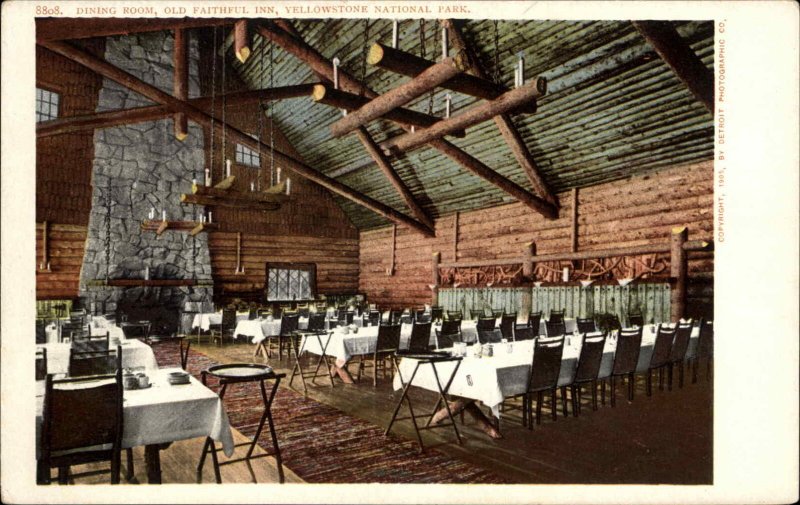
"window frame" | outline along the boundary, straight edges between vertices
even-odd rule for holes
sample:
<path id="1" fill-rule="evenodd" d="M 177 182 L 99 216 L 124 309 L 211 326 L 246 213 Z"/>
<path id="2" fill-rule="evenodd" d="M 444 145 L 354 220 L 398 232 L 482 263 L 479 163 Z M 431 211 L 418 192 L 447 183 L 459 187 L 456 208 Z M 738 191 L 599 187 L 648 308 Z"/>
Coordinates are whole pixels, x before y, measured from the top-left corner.
<path id="1" fill-rule="evenodd" d="M 35 103 L 36 107 L 34 112 L 36 116 L 36 123 L 50 121 L 62 117 L 63 94 L 61 90 L 55 90 L 54 88 L 43 86 L 36 84 L 37 95 L 35 98 Z M 38 95 L 39 90 L 49 93 L 57 97 L 56 110 L 56 115 L 51 117 L 47 117 L 40 120 L 37 116 L 45 114 L 39 111 L 39 104 L 40 102 Z M 48 104 L 51 108 L 53 106 L 53 102 L 48 100 L 47 102 L 41 101 Z"/>
<path id="2" fill-rule="evenodd" d="M 276 302 L 315 301 L 317 295 L 316 276 L 316 263 L 276 262 L 267 262 L 265 270 L 265 283 L 264 300 L 269 303 Z M 309 286 L 310 294 L 309 298 L 281 299 L 269 299 L 270 285 L 270 269 L 279 270 L 292 270 L 305 271 L 309 273 Z"/>
<path id="3" fill-rule="evenodd" d="M 262 157 L 257 150 L 254 150 L 243 144 L 236 142 L 234 149 L 234 161 L 239 165 L 251 168 L 261 169 Z M 259 159 L 255 164 L 244 161 L 247 159 L 253 160 L 257 158 Z M 242 158 L 240 162 L 240 153 Z"/>

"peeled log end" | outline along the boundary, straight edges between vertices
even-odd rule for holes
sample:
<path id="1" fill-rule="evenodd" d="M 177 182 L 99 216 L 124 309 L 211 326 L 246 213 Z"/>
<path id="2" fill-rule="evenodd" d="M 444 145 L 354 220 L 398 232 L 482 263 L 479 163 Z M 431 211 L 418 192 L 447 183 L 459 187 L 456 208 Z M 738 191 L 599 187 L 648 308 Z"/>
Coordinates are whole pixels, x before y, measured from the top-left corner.
<path id="1" fill-rule="evenodd" d="M 384 52 L 383 48 L 380 44 L 376 43 L 370 47 L 367 57 L 367 63 L 371 65 L 376 65 L 382 60 L 384 56 Z"/>
<path id="2" fill-rule="evenodd" d="M 321 101 L 325 96 L 327 92 L 326 86 L 322 84 L 317 84 L 313 87 L 311 96 L 314 101 Z"/>
<path id="3" fill-rule="evenodd" d="M 249 57 L 251 53 L 251 50 L 247 47 L 243 47 L 236 51 L 236 55 L 237 59 L 242 63 L 245 63 L 246 61 Z"/>

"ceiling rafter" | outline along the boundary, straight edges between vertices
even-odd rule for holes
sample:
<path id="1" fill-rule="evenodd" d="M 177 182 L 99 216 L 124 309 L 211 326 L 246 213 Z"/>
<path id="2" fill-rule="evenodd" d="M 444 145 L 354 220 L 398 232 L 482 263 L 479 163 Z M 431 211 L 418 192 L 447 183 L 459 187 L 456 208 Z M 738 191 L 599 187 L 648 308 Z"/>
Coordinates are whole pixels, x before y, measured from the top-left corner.
<path id="1" fill-rule="evenodd" d="M 558 206 L 558 200 L 548 186 L 541 173 L 536 162 L 514 124 L 509 114 L 502 114 L 494 118 L 495 123 L 506 143 L 535 190 L 541 197 L 554 205 Z M 441 20 L 442 27 L 447 27 L 453 47 L 466 51 L 470 57 L 468 61 L 472 62 L 471 69 L 476 76 L 486 78 L 486 74 L 480 63 L 475 51 L 469 46 L 461 30 L 454 20 Z"/>
<path id="2" fill-rule="evenodd" d="M 631 23 L 655 50 L 661 58 L 684 84 L 710 112 L 714 114 L 714 81 L 713 72 L 705 66 L 683 37 L 679 34 L 672 23 L 668 21 L 632 21 Z"/>
<path id="3" fill-rule="evenodd" d="M 81 65 L 138 93 L 155 102 L 169 107 L 172 112 L 183 112 L 191 119 L 205 126 L 212 127 L 212 118 L 217 128 L 226 128 L 226 133 L 236 141 L 254 149 L 261 149 L 272 153 L 278 163 L 300 176 L 308 179 L 331 191 L 363 206 L 396 223 L 408 226 L 429 236 L 433 236 L 435 231 L 410 217 L 339 182 L 330 178 L 288 155 L 250 136 L 236 128 L 203 111 L 189 102 L 178 99 L 145 82 L 131 74 L 100 58 L 65 42 L 51 41 L 39 43 L 44 47 Z"/>
<path id="4" fill-rule="evenodd" d="M 557 208 L 551 203 L 529 192 L 509 179 L 496 172 L 475 158 L 443 139 L 431 141 L 430 145 L 455 161 L 465 169 L 495 185 L 518 200 L 522 203 L 549 218 L 556 218 L 558 214 Z M 261 35 L 278 44 L 285 50 L 310 66 L 315 73 L 323 75 L 332 80 L 332 62 L 303 40 L 281 28 L 281 24 L 286 24 L 285 19 L 278 22 L 267 21 L 259 24 L 257 30 Z M 379 95 L 342 69 L 338 69 L 338 80 L 341 87 L 353 93 L 359 93 L 363 91 L 365 97 L 374 98 Z"/>

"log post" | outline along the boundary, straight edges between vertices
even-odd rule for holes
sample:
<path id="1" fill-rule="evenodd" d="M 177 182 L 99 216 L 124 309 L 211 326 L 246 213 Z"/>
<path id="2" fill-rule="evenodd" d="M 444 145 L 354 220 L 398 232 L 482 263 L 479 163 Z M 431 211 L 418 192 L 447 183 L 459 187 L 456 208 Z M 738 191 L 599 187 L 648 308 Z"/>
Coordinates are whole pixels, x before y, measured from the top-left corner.
<path id="1" fill-rule="evenodd" d="M 523 252 L 522 270 L 524 281 L 527 283 L 534 281 L 534 266 L 535 246 L 535 242 L 530 242 L 525 244 Z M 532 305 L 532 294 L 530 285 L 528 285 L 522 295 L 519 309 L 520 315 L 527 317 L 530 313 Z"/>
<path id="2" fill-rule="evenodd" d="M 174 43 L 173 62 L 174 66 L 173 81 L 173 93 L 176 98 L 184 101 L 188 99 L 188 61 L 187 44 L 188 40 L 183 29 L 179 28 L 174 30 Z M 188 135 L 188 119 L 186 114 L 180 112 L 173 115 L 174 127 L 174 134 L 177 140 L 183 141 Z"/>
<path id="3" fill-rule="evenodd" d="M 237 58 L 241 63 L 245 63 L 251 53 L 249 45 L 249 36 L 247 22 L 246 18 L 235 23 L 233 32 L 234 36 L 235 54 Z"/>
<path id="4" fill-rule="evenodd" d="M 408 132 L 382 142 L 381 146 L 385 151 L 398 152 L 405 152 L 428 143 L 432 140 L 448 135 L 456 131 L 463 130 L 499 115 L 509 112 L 524 104 L 532 102 L 546 93 L 546 79 L 542 77 L 505 93 L 494 100 L 481 103 L 458 115 L 448 118 L 420 131 Z"/>
<path id="5" fill-rule="evenodd" d="M 458 57 L 445 59 L 429 68 L 411 80 L 394 88 L 386 93 L 375 98 L 359 109 L 353 112 L 331 125 L 330 129 L 333 137 L 340 137 L 355 129 L 368 123 L 428 92 L 464 70 L 463 65 L 459 63 Z"/>
<path id="6" fill-rule="evenodd" d="M 670 248 L 670 276 L 674 282 L 671 291 L 671 320 L 674 322 L 685 316 L 686 300 L 687 274 L 687 254 L 683 247 L 687 240 L 688 235 L 688 231 L 686 227 L 676 227 L 672 229 Z"/>
<path id="7" fill-rule="evenodd" d="M 439 265 L 441 258 L 441 252 L 434 252 L 432 256 L 432 283 L 431 288 L 432 292 L 431 299 L 431 306 L 438 306 L 439 302 L 438 298 L 438 294 L 440 283 Z"/>
<path id="8" fill-rule="evenodd" d="M 40 266 L 40 270 L 44 271 L 48 271 L 50 270 L 48 254 L 48 233 L 49 223 L 45 220 L 42 226 L 42 261 Z"/>

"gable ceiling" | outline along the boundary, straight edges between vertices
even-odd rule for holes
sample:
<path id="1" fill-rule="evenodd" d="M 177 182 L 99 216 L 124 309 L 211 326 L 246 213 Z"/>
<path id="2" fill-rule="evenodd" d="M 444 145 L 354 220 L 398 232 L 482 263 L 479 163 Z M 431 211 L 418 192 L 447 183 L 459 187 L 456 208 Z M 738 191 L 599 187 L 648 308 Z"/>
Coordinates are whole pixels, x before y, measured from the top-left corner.
<path id="1" fill-rule="evenodd" d="M 536 161 L 543 177 L 554 192 L 625 178 L 667 166 L 713 158 L 713 125 L 711 113 L 698 101 L 628 21 L 505 21 L 469 20 L 461 28 L 467 42 L 476 53 L 486 73 L 512 89 L 518 53 L 524 53 L 526 81 L 541 75 L 548 79 L 548 95 L 538 100 L 538 113 L 512 115 L 518 131 Z M 353 134 L 333 139 L 328 126 L 341 118 L 341 111 L 312 101 L 310 97 L 273 101 L 273 118 L 310 166 L 365 194 L 410 215 L 402 199 Z M 394 168 L 428 214 L 433 217 L 511 202 L 513 198 L 431 148 L 423 147 L 392 160 Z M 391 45 L 392 20 L 325 19 L 292 21 L 304 40 L 330 60 L 338 56 L 344 69 L 380 94 L 410 79 L 364 63 L 367 47 L 375 42 Z M 532 190 L 529 181 L 491 120 L 469 128 L 465 139 L 447 137 L 452 143 L 526 189 Z M 270 87 L 270 44 L 253 34 L 253 55 L 242 65 L 229 49 L 227 58 L 250 89 Z M 276 45 L 272 50 L 272 86 L 283 86 L 320 81 L 305 64 Z M 711 22 L 675 22 L 676 29 L 709 69 L 713 69 L 713 26 Z M 429 93 L 406 106 L 427 113 L 432 102 L 432 115 L 444 116 L 444 94 L 451 93 L 453 115 L 482 100 L 438 87 L 431 102 Z M 386 219 L 338 195 L 337 200 L 356 226 L 364 230 L 389 223 Z M 420 20 L 401 21 L 399 49 L 421 56 Z M 427 59 L 438 60 L 441 54 L 441 30 L 438 22 L 426 21 L 423 40 Z M 404 132 L 396 125 L 382 119 L 367 125 L 377 143 Z"/>

